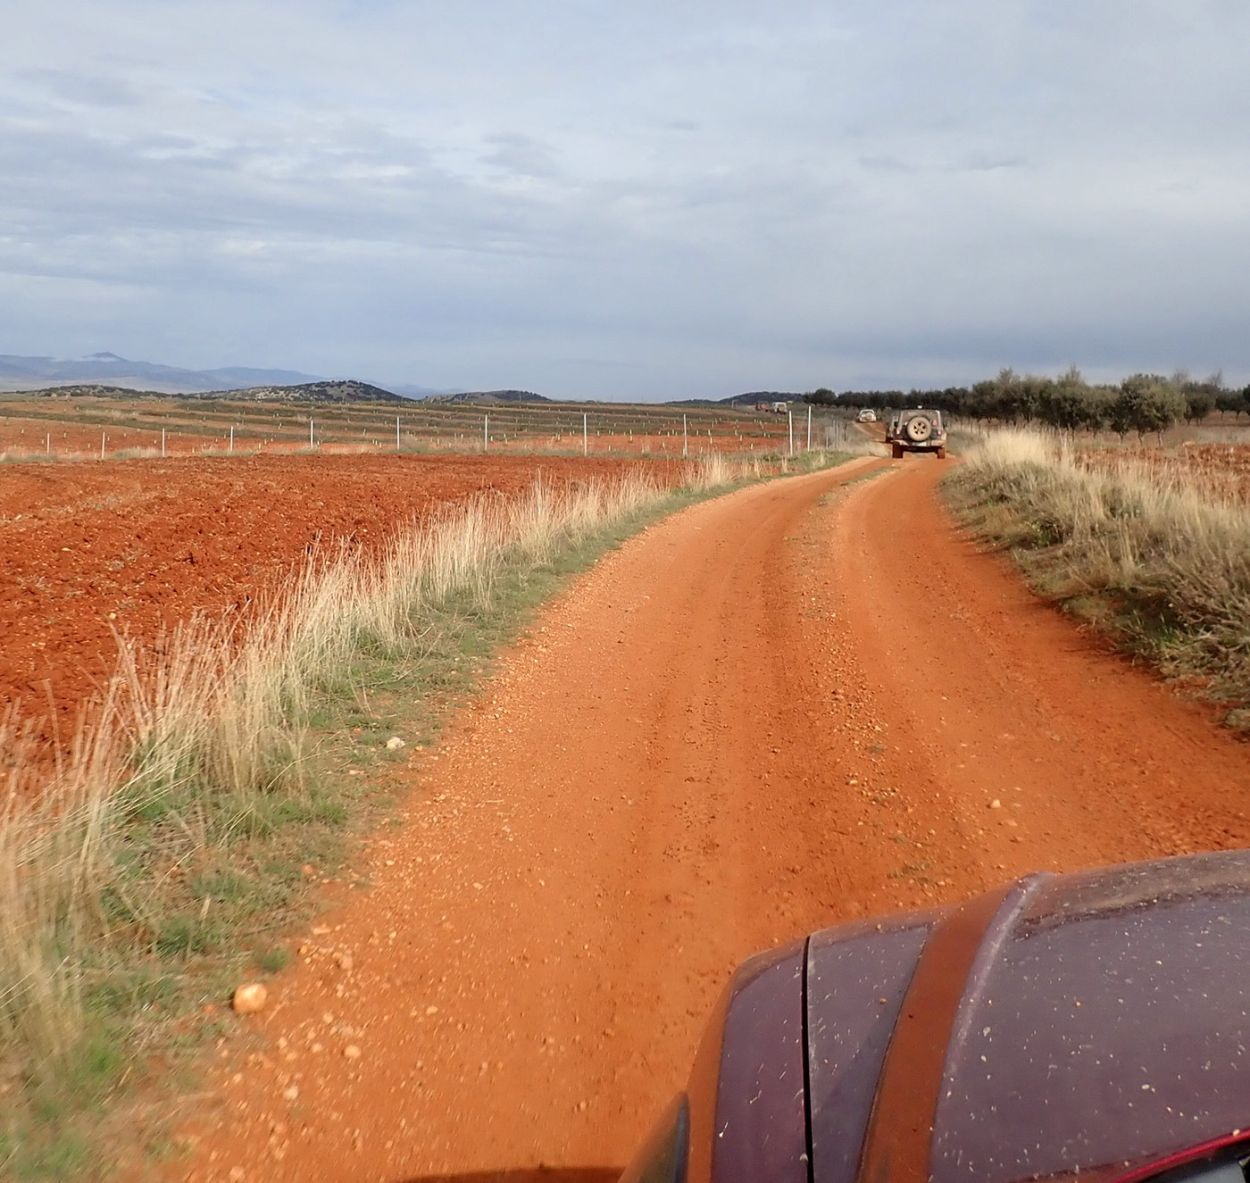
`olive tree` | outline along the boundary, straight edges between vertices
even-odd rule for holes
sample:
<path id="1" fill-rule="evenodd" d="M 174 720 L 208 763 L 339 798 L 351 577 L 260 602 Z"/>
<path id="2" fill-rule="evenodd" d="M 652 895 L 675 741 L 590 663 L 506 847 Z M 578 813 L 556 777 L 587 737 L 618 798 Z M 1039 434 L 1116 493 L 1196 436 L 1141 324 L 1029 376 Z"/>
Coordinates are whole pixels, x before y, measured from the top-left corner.
<path id="1" fill-rule="evenodd" d="M 1178 421 L 1186 412 L 1186 399 L 1168 379 L 1156 375 L 1138 374 L 1124 380 L 1119 395 L 1111 406 L 1110 425 L 1122 438 L 1130 429 L 1142 437 L 1148 432 L 1153 432 L 1162 437 L 1163 432 Z"/>

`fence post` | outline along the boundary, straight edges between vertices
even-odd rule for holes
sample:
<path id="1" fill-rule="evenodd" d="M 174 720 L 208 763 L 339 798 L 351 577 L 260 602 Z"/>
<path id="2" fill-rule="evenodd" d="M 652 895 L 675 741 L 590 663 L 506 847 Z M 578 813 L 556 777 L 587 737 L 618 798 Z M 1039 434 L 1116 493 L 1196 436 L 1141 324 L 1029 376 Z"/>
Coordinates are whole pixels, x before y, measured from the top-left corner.
<path id="1" fill-rule="evenodd" d="M 484 453 L 488 451 L 489 445 L 489 413 L 484 411 L 483 436 L 483 449 Z"/>
<path id="2" fill-rule="evenodd" d="M 807 409 L 807 437 L 806 450 L 810 452 L 812 447 L 812 408 L 810 404 Z"/>
<path id="3" fill-rule="evenodd" d="M 229 430 L 229 452 L 233 454 L 234 448 L 234 425 L 232 424 Z"/>
<path id="4" fill-rule="evenodd" d="M 396 452 L 400 451 L 401 446 L 400 439 L 400 418 L 397 414 L 396 419 Z"/>
<path id="5" fill-rule="evenodd" d="M 52 453 L 51 442 L 51 435 L 52 434 L 48 433 L 46 439 L 46 452 L 50 457 Z"/>
<path id="6" fill-rule="evenodd" d="M 683 414 L 683 458 L 688 458 L 688 441 L 687 418 L 686 414 Z"/>
<path id="7" fill-rule="evenodd" d="M 789 456 L 794 457 L 794 443 L 793 420 L 793 415 L 792 411 L 787 411 L 788 421 L 789 443 Z"/>
<path id="8" fill-rule="evenodd" d="M 584 456 L 588 456 L 588 413 L 583 413 L 583 450 Z"/>
<path id="9" fill-rule="evenodd" d="M 311 449 L 315 447 L 314 440 L 314 420 L 310 415 L 309 420 L 309 448 Z"/>
<path id="10" fill-rule="evenodd" d="M 166 433 L 167 429 L 162 428 L 161 435 L 161 454 L 162 458 L 166 458 Z"/>
<path id="11" fill-rule="evenodd" d="M 105 458 L 106 433 L 102 431 L 101 439 L 100 458 L 102 460 L 106 459 Z"/>

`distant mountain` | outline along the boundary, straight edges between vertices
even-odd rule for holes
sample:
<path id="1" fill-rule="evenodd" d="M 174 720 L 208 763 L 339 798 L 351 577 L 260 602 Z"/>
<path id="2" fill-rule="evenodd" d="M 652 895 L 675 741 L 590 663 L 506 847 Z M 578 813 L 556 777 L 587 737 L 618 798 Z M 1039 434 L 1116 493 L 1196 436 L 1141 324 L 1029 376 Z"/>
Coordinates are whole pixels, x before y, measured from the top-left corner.
<path id="1" fill-rule="evenodd" d="M 73 383 L 87 383 L 155 392 L 180 394 L 259 385 L 287 386 L 321 380 L 317 376 L 295 371 L 227 367 L 214 370 L 194 370 L 124 358 L 109 352 L 100 352 L 85 357 L 67 358 L 13 355 L 0 355 L 0 380 L 8 389 L 28 389 Z"/>
<path id="2" fill-rule="evenodd" d="M 289 386 L 324 381 L 320 377 L 295 371 L 274 370 L 246 367 L 228 367 L 201 372 L 206 379 L 211 379 L 217 389 L 242 389 L 261 386 Z"/>
<path id="3" fill-rule="evenodd" d="M 460 392 L 427 396 L 424 401 L 442 404 L 460 404 L 493 405 L 512 403 L 550 403 L 558 400 L 527 391 L 507 389 L 505 390 Z"/>
<path id="4" fill-rule="evenodd" d="M 172 396 L 192 400 L 256 401 L 332 403 L 410 403 L 410 399 L 374 385 L 354 380 L 321 380 L 297 385 L 265 385 L 236 389 L 189 392 L 181 392 Z M 170 392 L 155 390 L 137 390 L 130 388 L 93 383 L 89 384 L 66 384 L 25 392 L 34 397 L 64 398 L 83 397 L 129 399 L 140 397 L 170 398 Z"/>

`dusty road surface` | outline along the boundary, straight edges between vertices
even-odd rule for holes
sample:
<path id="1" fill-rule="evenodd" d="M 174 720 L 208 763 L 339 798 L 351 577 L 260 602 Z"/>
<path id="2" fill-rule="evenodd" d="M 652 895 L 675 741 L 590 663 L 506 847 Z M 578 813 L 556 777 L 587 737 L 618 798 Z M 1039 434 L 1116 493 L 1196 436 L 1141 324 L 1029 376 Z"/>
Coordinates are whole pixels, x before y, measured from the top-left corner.
<path id="1" fill-rule="evenodd" d="M 652 528 L 601 563 L 549 609 L 436 751 L 414 755 L 406 816 L 374 841 L 365 864 L 370 885 L 342 890 L 295 966 L 274 981 L 275 1004 L 220 1050 L 185 1131 L 195 1139 L 191 1155 L 169 1167 L 170 1177 L 193 1179 L 590 1181 L 612 1178 L 687 1069 L 708 1010 L 739 958 L 838 920 L 933 900 L 959 899 L 1030 868 L 1072 868 L 1250 841 L 1250 752 L 1149 678 L 1089 643 L 1066 621 L 1034 601 L 1000 557 L 981 554 L 956 534 L 936 502 L 936 461 L 882 462 L 755 487 L 696 507 Z"/>

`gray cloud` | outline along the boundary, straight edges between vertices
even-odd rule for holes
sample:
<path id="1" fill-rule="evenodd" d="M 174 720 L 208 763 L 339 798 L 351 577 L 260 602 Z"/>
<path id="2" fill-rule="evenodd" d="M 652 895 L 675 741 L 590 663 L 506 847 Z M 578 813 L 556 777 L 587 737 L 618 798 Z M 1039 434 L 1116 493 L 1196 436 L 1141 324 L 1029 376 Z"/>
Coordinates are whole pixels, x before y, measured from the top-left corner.
<path id="1" fill-rule="evenodd" d="M 11 69 L 0 85 L 0 281 L 10 353 L 113 350 L 183 365 L 270 364 L 439 385 L 522 385 L 559 394 L 659 398 L 740 390 L 969 380 L 1005 364 L 1057 369 L 1075 361 L 1093 372 L 1175 364 L 1250 378 L 1249 304 L 1239 263 L 1250 251 L 1249 93 L 1242 60 L 1250 13 L 1235 0 L 1118 0 L 1002 5 L 985 0 L 783 3 L 764 11 L 746 2 L 509 5 L 500 0 L 441 6 L 323 0 L 155 4 L 148 0 L 57 0 L 9 16 Z"/>
<path id="2" fill-rule="evenodd" d="M 114 77 L 86 76 L 70 70 L 41 67 L 17 71 L 17 76 L 21 81 L 46 94 L 48 98 L 77 106 L 98 108 L 135 106 L 143 102 L 140 94 L 125 81 Z"/>

